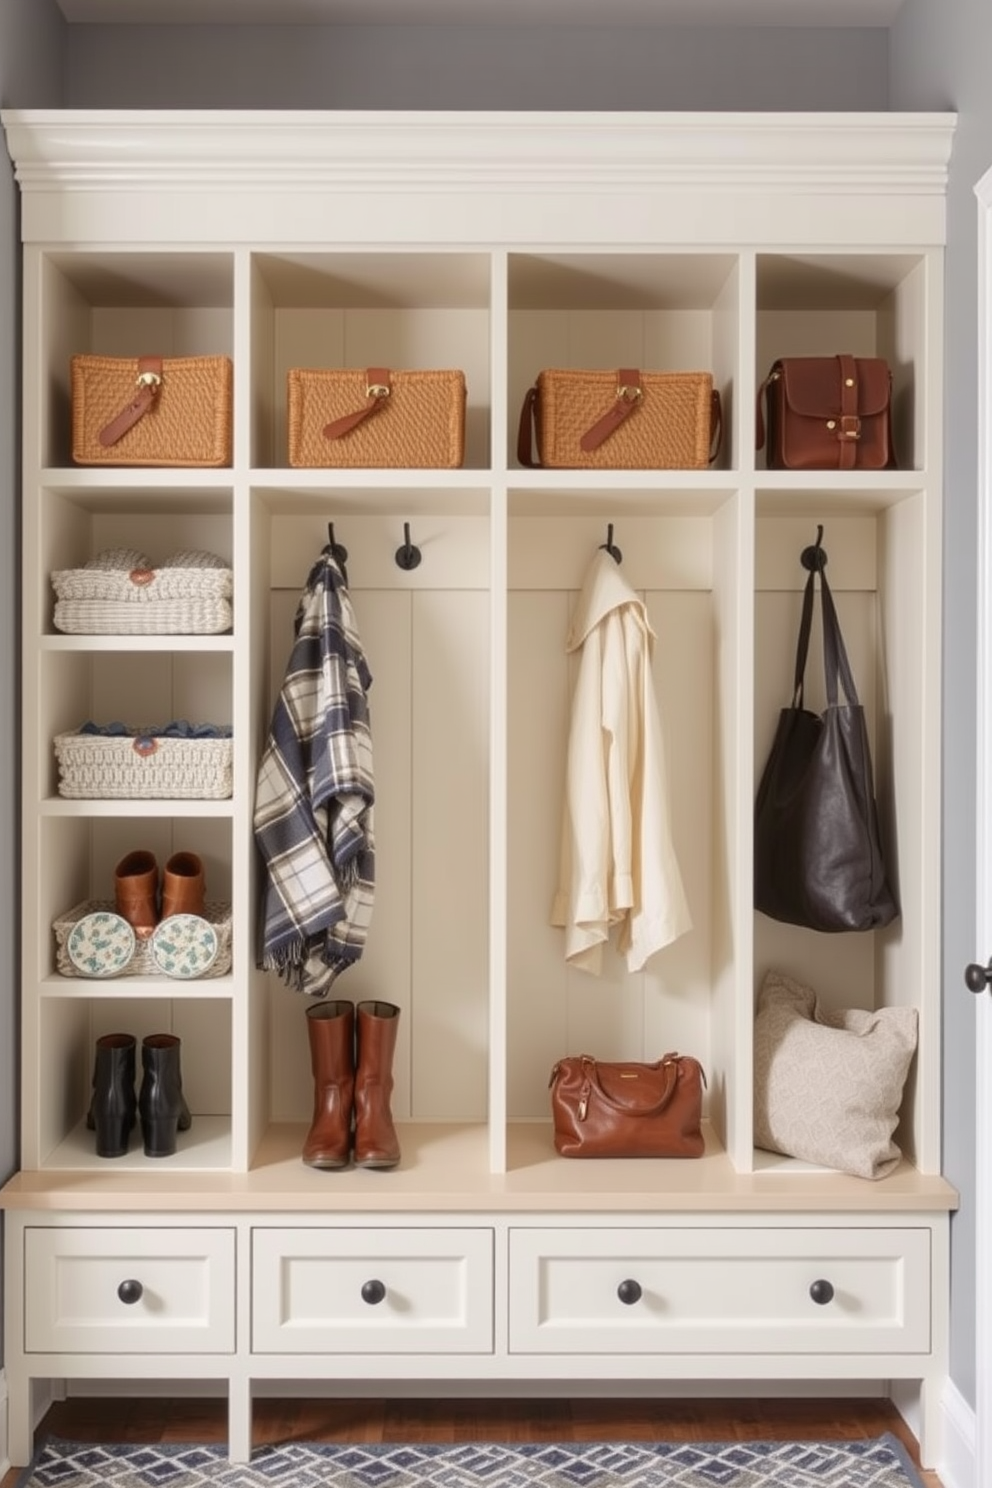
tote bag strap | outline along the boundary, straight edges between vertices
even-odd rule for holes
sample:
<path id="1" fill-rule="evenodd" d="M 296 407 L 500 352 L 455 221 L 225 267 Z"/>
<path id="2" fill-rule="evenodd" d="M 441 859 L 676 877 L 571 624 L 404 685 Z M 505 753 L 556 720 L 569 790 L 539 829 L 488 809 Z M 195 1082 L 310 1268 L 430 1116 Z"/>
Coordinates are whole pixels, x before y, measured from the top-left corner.
<path id="1" fill-rule="evenodd" d="M 822 566 L 820 570 L 820 587 L 823 633 L 825 683 L 828 706 L 836 706 L 838 701 L 838 681 L 848 704 L 852 706 L 859 706 L 859 700 L 841 631 L 833 597 Z M 815 578 L 811 572 L 810 582 Z"/>
<path id="2" fill-rule="evenodd" d="M 805 586 L 796 654 L 792 708 L 803 708 L 805 672 L 811 635 L 817 573 L 819 573 L 822 623 L 825 688 L 828 707 L 838 704 L 838 682 L 848 705 L 859 706 L 859 700 L 831 590 L 825 574 L 826 555 L 822 552 L 818 535 L 817 545 L 804 553 L 803 560 L 809 568 L 809 576 Z"/>

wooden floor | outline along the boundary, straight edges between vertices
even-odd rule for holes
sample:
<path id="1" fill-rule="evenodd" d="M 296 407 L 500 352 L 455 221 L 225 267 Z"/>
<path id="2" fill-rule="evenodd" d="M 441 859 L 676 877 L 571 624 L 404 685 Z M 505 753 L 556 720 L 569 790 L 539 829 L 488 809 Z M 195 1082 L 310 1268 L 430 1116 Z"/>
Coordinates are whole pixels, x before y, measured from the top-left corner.
<path id="1" fill-rule="evenodd" d="M 256 1444 L 295 1441 L 401 1442 L 590 1440 L 863 1439 L 889 1431 L 904 1442 L 914 1462 L 919 1460 L 915 1441 L 892 1406 L 883 1401 L 857 1399 L 820 1401 L 698 1400 L 630 1401 L 564 1400 L 393 1400 L 259 1399 L 253 1407 L 253 1439 Z M 135 1400 L 76 1398 L 52 1406 L 39 1431 L 77 1440 L 172 1442 L 214 1442 L 226 1440 L 226 1404 L 219 1400 Z M 935 1472 L 920 1473 L 926 1488 L 943 1488 Z M 21 1473 L 12 1470 L 0 1483 L 0 1488 L 13 1488 Z"/>

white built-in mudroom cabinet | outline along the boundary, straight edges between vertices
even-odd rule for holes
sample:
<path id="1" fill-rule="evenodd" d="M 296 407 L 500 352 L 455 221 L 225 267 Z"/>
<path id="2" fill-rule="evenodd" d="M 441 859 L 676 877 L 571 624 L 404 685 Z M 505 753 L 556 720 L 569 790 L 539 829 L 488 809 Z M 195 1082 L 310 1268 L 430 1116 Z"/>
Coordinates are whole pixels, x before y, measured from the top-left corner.
<path id="1" fill-rule="evenodd" d="M 0 1198 L 6 1212 L 5 1343 L 11 1461 L 26 1463 L 43 1382 L 164 1382 L 229 1391 L 231 1456 L 250 1453 L 252 1394 L 271 1388 L 497 1393 L 875 1390 L 897 1399 L 934 1462 L 947 1353 L 949 1188 L 941 1171 L 940 736 L 942 265 L 951 115 L 6 112 L 2 117 L 23 200 L 23 594 L 22 1161 Z M 347 551 L 350 586 L 369 663 L 376 778 L 376 903 L 366 955 L 334 988 L 346 999 L 387 999 L 401 1008 L 394 1102 L 403 1160 L 393 1171 L 315 1171 L 300 1161 L 313 1093 L 302 997 L 257 968 L 258 872 L 251 825 L 257 764 L 289 654 L 295 605 L 331 527 Z M 571 605 L 608 533 L 658 632 L 653 664 L 665 735 L 674 835 L 694 928 L 634 975 L 612 950 L 599 978 L 565 966 L 562 932 L 551 926 L 573 666 L 565 648 Z M 903 912 L 887 930 L 831 937 L 776 923 L 752 910 L 752 826 L 755 783 L 791 684 L 805 548 L 822 523 L 831 579 L 872 735 L 876 781 Z M 756 988 L 774 966 L 810 984 L 831 1007 L 916 1007 L 920 1037 L 898 1136 L 906 1161 L 880 1182 L 825 1172 L 753 1148 L 752 1053 Z M 532 471 L 517 463 L 517 418 L 526 390 L 543 367 L 711 370 L 726 424 L 720 459 L 704 471 Z M 79 468 L 70 460 L 70 356 L 227 353 L 234 361 L 233 464 L 212 470 Z M 286 373 L 290 367 L 461 368 L 468 384 L 465 464 L 456 470 L 292 470 L 287 459 Z M 232 968 L 225 975 L 182 982 L 159 975 L 97 981 L 59 974 L 52 925 L 74 903 L 111 896 L 115 863 L 136 848 L 201 854 L 211 895 L 232 904 Z M 697 1056 L 707 1072 L 706 1154 L 701 1160 L 578 1161 L 554 1155 L 547 1080 L 561 1054 L 653 1060 L 671 1048 Z M 775 357 L 843 352 L 886 357 L 893 369 L 897 470 L 770 472 L 755 447 L 755 393 Z M 51 576 L 112 547 L 218 553 L 234 570 L 233 630 L 209 636 L 63 635 L 54 628 Z M 59 796 L 53 738 L 91 718 L 142 724 L 171 717 L 233 725 L 233 795 L 223 800 L 77 800 Z M 178 1034 L 192 1123 L 173 1157 L 99 1159 L 86 1123 L 96 1037 L 111 1031 Z M 396 562 L 406 534 L 422 555 L 415 569 Z"/>

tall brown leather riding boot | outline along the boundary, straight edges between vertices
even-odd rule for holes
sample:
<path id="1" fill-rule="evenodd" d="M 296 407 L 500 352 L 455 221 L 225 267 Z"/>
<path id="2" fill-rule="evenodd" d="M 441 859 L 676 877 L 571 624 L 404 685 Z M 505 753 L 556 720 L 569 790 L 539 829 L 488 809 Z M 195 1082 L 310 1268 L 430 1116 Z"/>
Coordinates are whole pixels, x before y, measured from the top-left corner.
<path id="1" fill-rule="evenodd" d="M 302 1159 L 305 1164 L 322 1169 L 337 1169 L 347 1166 L 350 1160 L 352 1111 L 354 1084 L 354 1004 L 349 1001 L 336 1000 L 316 1003 L 306 1009 L 314 1089 L 313 1120 L 303 1147 Z"/>
<path id="2" fill-rule="evenodd" d="M 400 1161 L 400 1148 L 390 1109 L 390 1099 L 393 1087 L 392 1067 L 400 1009 L 390 1002 L 368 1001 L 357 1004 L 357 1055 L 354 1099 L 355 1113 L 354 1156 L 357 1165 L 370 1168 L 392 1168 Z"/>

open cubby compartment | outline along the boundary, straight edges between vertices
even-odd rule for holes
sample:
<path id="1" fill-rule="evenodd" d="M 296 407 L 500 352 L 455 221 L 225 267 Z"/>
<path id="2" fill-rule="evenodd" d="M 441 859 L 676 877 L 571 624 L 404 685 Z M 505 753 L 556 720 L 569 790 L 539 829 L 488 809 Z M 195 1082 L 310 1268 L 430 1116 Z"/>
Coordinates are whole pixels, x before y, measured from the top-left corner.
<path id="1" fill-rule="evenodd" d="M 527 392 L 542 369 L 553 368 L 588 370 L 635 367 L 643 371 L 710 371 L 721 397 L 724 433 L 718 466 L 732 469 L 739 461 L 733 393 L 737 384 L 741 337 L 741 277 L 739 260 L 735 254 L 610 252 L 548 254 L 510 253 L 508 266 L 508 460 L 516 465 L 517 422 Z"/>
<path id="2" fill-rule="evenodd" d="M 40 574 L 82 568 L 107 549 L 131 549 L 147 556 L 156 569 L 181 552 L 205 552 L 219 557 L 233 568 L 233 495 L 227 472 L 217 472 L 228 483 L 222 484 L 201 472 L 191 472 L 191 482 L 173 472 L 89 471 L 75 473 L 72 480 L 41 487 L 32 521 Z M 58 635 L 53 622 L 55 594 L 50 582 L 36 586 L 41 612 L 36 617 L 38 635 Z M 147 649 L 149 645 L 181 645 L 186 642 L 174 635 L 154 636 L 140 635 L 122 639 L 122 644 Z M 212 634 L 195 637 L 195 646 L 231 645 Z"/>
<path id="3" fill-rule="evenodd" d="M 39 782 L 42 798 L 58 797 L 58 766 L 53 742 L 58 734 L 78 731 L 88 720 L 101 727 L 120 721 L 129 728 L 158 727 L 173 721 L 228 726 L 232 723 L 232 659 L 229 651 L 152 650 L 133 646 L 116 649 L 52 650 L 40 656 L 36 708 L 37 738 L 47 742 L 48 771 L 40 770 Z M 124 811 L 149 804 L 128 798 L 117 801 Z M 209 801 L 211 805 L 223 808 L 223 801 Z"/>
<path id="4" fill-rule="evenodd" d="M 840 253 L 813 254 L 759 254 L 756 269 L 755 387 L 759 387 L 777 358 L 788 356 L 833 356 L 841 353 L 887 360 L 892 374 L 893 437 L 898 465 L 904 469 L 925 469 L 928 463 L 926 409 L 939 400 L 939 370 L 929 329 L 933 306 L 940 294 L 939 261 L 934 255 L 884 252 Z M 757 454 L 758 465 L 765 464 L 765 450 Z"/>
<path id="5" fill-rule="evenodd" d="M 401 1008 L 392 1109 L 397 1120 L 472 1122 L 486 1119 L 488 1033 L 491 549 L 489 490 L 413 489 L 383 485 L 352 491 L 297 489 L 288 484 L 255 488 L 250 505 L 252 587 L 251 642 L 251 779 L 255 776 L 292 650 L 294 617 L 311 567 L 327 543 L 329 523 L 347 552 L 347 577 L 361 640 L 373 679 L 369 694 L 375 777 L 376 890 L 371 927 L 363 955 L 330 993 L 354 1001 L 379 998 Z M 302 995 L 285 987 L 276 974 L 256 970 L 252 975 L 251 1114 L 260 1141 L 264 1120 L 309 1122 L 313 1099 Z M 406 526 L 422 561 L 407 570 L 396 562 Z M 249 902 L 259 902 L 256 882 Z"/>
<path id="6" fill-rule="evenodd" d="M 91 984 L 66 981 L 66 995 L 26 996 L 23 1014 L 25 1038 L 37 1044 L 35 1096 L 26 1103 L 23 1137 L 25 1168 L 112 1172 L 132 1170 L 151 1165 L 157 1172 L 225 1170 L 231 1162 L 232 1059 L 232 1001 L 220 984 L 200 983 L 195 997 L 185 985 L 175 996 L 138 995 L 124 983 L 109 982 L 94 994 Z M 85 1124 L 92 1093 L 96 1039 L 110 1033 L 131 1033 L 136 1039 L 136 1089 L 141 1091 L 141 1041 L 151 1034 L 166 1033 L 179 1037 L 183 1090 L 193 1118 L 189 1130 L 179 1134 L 176 1154 L 153 1160 L 144 1156 L 139 1120 L 132 1134 L 127 1155 L 110 1160 L 96 1155 L 94 1134 Z"/>
<path id="7" fill-rule="evenodd" d="M 251 464 L 260 468 L 288 466 L 287 375 L 292 368 L 333 369 L 384 366 L 394 370 L 462 370 L 467 386 L 464 468 L 486 469 L 490 463 L 491 386 L 490 363 L 491 268 L 489 254 L 458 251 L 343 251 L 339 252 L 261 253 L 252 256 L 251 287 Z"/>
<path id="8" fill-rule="evenodd" d="M 230 904 L 232 900 L 232 820 L 202 815 L 154 815 L 147 812 L 147 803 L 138 803 L 141 814 L 84 815 L 87 803 L 65 803 L 73 814 L 42 815 L 37 821 L 38 861 L 46 866 L 39 878 L 39 913 L 36 923 L 26 929 L 23 954 L 26 980 L 41 983 L 54 992 L 65 992 L 67 979 L 58 970 L 52 924 L 77 906 L 91 901 L 113 903 L 115 896 L 115 868 L 127 854 L 140 849 L 153 853 L 160 873 L 174 853 L 193 852 L 203 861 L 206 897 L 211 903 Z M 140 979 L 145 990 L 167 984 L 161 974 Z M 79 977 L 79 990 L 93 989 L 93 981 Z M 189 983 L 192 988 L 202 987 L 205 978 Z M 216 979 L 230 984 L 230 974 Z M 135 976 L 122 979 L 134 985 Z"/>
<path id="9" fill-rule="evenodd" d="M 90 354 L 119 357 L 233 355 L 234 255 L 199 251 L 107 251 L 92 252 L 32 251 L 25 252 L 25 290 L 28 304 L 37 293 L 43 382 L 36 420 L 39 466 L 68 466 L 71 462 L 70 362 L 73 355 Z M 33 400 L 37 391 L 31 388 L 25 395 Z"/>
<path id="10" fill-rule="evenodd" d="M 742 1142 L 741 1112 L 749 1107 L 750 1074 L 736 1036 L 746 1020 L 736 967 L 750 931 L 741 916 L 737 858 L 741 811 L 739 727 L 747 675 L 740 658 L 750 630 L 737 557 L 750 526 L 750 497 L 730 487 L 701 494 L 688 486 L 621 493 L 601 475 L 599 487 L 549 493 L 525 486 L 511 492 L 508 528 L 506 867 L 507 925 L 507 1108 L 509 1122 L 545 1122 L 550 1133 L 549 1075 L 556 1059 L 585 1052 L 604 1059 L 656 1060 L 671 1049 L 698 1057 L 709 1080 L 705 1106 L 715 1140 L 734 1154 Z M 693 922 L 691 930 L 650 957 L 643 969 L 630 971 L 611 934 L 599 977 L 566 963 L 564 932 L 549 923 L 558 880 L 568 740 L 578 657 L 566 654 L 567 629 L 588 567 L 611 531 L 627 580 L 645 600 L 654 631 L 653 674 L 663 733 L 672 836 Z"/>
<path id="11" fill-rule="evenodd" d="M 940 519 L 923 491 L 905 490 L 876 500 L 863 491 L 860 511 L 844 494 L 825 491 L 794 498 L 759 495 L 755 567 L 754 790 L 766 760 L 779 713 L 791 700 L 802 593 L 808 575 L 800 556 L 822 525 L 827 574 L 867 724 L 884 852 L 902 912 L 892 924 L 876 931 L 824 934 L 754 915 L 754 996 L 768 970 L 775 968 L 813 988 L 828 1008 L 910 1005 L 919 1011 L 918 1049 L 906 1090 L 897 1140 L 908 1158 L 924 1173 L 939 1173 L 940 1153 L 934 1141 L 940 1084 L 939 840 L 936 799 L 927 786 L 939 769 L 939 570 L 934 525 Z M 805 706 L 816 713 L 824 707 L 822 637 L 817 603 L 806 674 Z M 755 1162 L 762 1169 L 789 1161 L 756 1152 Z"/>

